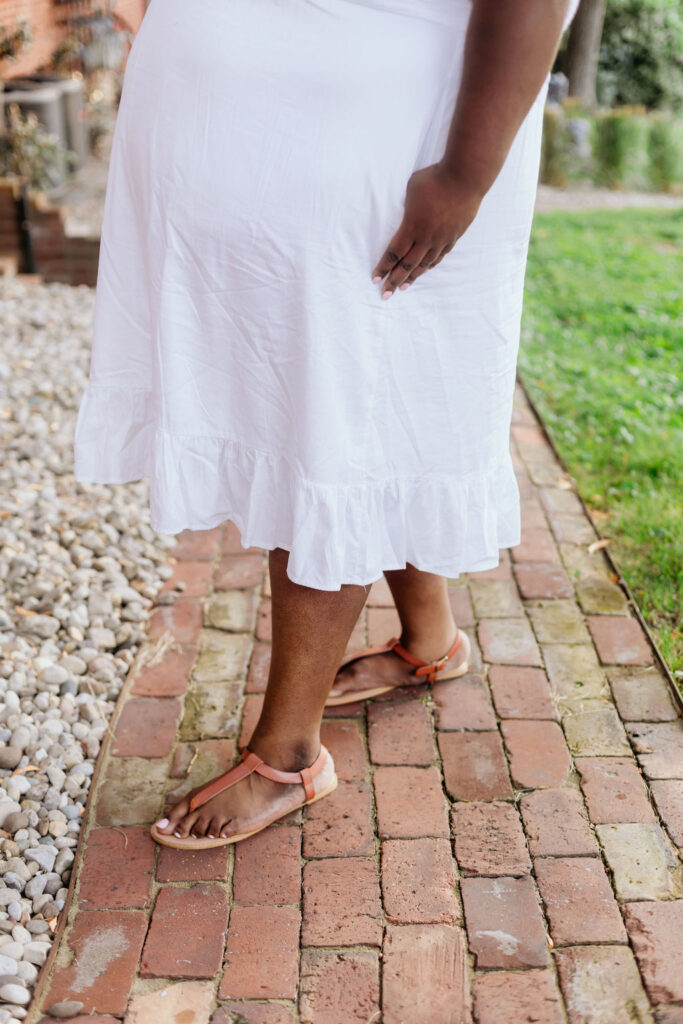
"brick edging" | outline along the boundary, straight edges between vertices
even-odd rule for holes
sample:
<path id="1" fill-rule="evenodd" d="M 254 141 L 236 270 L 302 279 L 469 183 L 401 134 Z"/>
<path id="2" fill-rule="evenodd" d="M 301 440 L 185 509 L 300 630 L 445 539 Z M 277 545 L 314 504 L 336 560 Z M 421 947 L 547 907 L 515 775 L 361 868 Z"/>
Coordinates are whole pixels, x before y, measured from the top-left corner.
<path id="1" fill-rule="evenodd" d="M 683 695 L 679 689 L 669 667 L 658 646 L 635 597 L 611 553 L 608 545 L 602 549 L 602 553 L 617 578 L 617 585 L 621 588 L 653 651 L 659 667 L 663 673 L 680 716 L 683 716 Z M 537 405 L 532 398 L 521 375 L 517 373 L 517 384 L 521 389 L 547 442 L 559 464 L 573 481 L 572 473 L 549 431 Z M 578 498 L 584 513 L 599 539 L 605 539 L 594 519 L 578 488 L 574 486 L 573 491 Z"/>

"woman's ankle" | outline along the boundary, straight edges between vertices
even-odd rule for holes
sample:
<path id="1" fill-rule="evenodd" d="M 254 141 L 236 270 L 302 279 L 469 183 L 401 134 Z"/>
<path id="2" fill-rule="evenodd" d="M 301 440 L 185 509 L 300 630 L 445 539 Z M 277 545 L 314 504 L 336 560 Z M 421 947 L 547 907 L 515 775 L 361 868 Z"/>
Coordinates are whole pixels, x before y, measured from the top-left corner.
<path id="1" fill-rule="evenodd" d="M 321 744 L 319 732 L 304 736 L 298 735 L 294 737 L 284 736 L 280 733 L 274 734 L 259 730 L 258 724 L 248 744 L 249 749 L 255 753 L 267 764 L 274 768 L 284 771 L 299 771 L 313 764 L 320 751 Z"/>
<path id="2" fill-rule="evenodd" d="M 455 641 L 458 633 L 458 628 L 453 617 L 449 616 L 437 623 L 432 621 L 422 629 L 414 627 L 410 629 L 404 626 L 400 638 L 401 644 L 414 655 L 426 661 L 435 660 L 444 656 Z"/>

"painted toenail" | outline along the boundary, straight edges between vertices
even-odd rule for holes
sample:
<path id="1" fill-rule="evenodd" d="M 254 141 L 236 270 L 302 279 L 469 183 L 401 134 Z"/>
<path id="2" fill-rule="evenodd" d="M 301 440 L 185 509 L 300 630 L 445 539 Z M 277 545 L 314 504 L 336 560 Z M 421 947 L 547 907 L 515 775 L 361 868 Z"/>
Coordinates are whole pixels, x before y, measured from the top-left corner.
<path id="1" fill-rule="evenodd" d="M 157 822 L 156 825 L 157 828 L 163 828 L 167 827 L 169 823 L 169 819 L 165 818 L 163 818 Z"/>
<path id="2" fill-rule="evenodd" d="M 175 831 L 177 832 L 174 832 L 174 836 L 178 838 L 181 838 L 181 834 L 179 831 Z"/>
<path id="3" fill-rule="evenodd" d="M 209 838 L 214 839 L 215 837 L 215 835 L 210 833 L 208 835 Z"/>

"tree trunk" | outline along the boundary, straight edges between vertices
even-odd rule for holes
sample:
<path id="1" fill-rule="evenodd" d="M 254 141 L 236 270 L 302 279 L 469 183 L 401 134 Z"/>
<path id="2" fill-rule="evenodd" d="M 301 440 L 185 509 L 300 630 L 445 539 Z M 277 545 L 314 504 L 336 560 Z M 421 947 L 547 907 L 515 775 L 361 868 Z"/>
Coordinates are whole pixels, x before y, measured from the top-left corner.
<path id="1" fill-rule="evenodd" d="M 599 51 L 605 14 L 606 0 L 582 0 L 571 26 L 564 64 L 564 70 L 569 80 L 569 95 L 579 98 L 587 107 L 594 107 L 596 103 L 596 82 Z"/>

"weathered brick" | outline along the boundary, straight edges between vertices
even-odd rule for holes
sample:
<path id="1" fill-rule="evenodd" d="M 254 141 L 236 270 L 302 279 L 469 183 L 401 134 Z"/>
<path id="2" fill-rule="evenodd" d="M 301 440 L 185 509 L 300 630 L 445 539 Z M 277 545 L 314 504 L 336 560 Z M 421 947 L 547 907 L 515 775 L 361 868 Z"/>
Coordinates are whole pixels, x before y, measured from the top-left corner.
<path id="1" fill-rule="evenodd" d="M 215 881 L 226 882 L 228 875 L 230 856 L 230 847 L 226 845 L 212 849 L 196 850 L 182 850 L 164 846 L 160 846 L 156 874 L 156 882 L 208 882 Z"/>
<path id="2" fill-rule="evenodd" d="M 552 699 L 548 680 L 543 670 L 534 668 L 521 668 L 514 666 L 491 666 L 489 678 L 496 710 L 502 719 L 551 719 L 556 720 L 559 716 Z"/>
<path id="3" fill-rule="evenodd" d="M 367 620 L 368 630 L 368 643 L 372 646 L 386 642 L 391 638 L 400 636 L 402 627 L 395 606 L 379 608 L 368 608 Z"/>
<path id="4" fill-rule="evenodd" d="M 484 618 L 492 619 L 504 617 L 523 617 L 524 611 L 513 579 L 501 580 L 483 580 L 471 579 L 470 586 L 475 616 L 479 619 Z"/>
<path id="5" fill-rule="evenodd" d="M 250 661 L 246 689 L 247 692 L 254 693 L 261 693 L 265 692 L 267 688 L 271 657 L 271 645 L 266 643 L 259 642 L 254 645 Z"/>
<path id="6" fill-rule="evenodd" d="M 460 628 L 469 627 L 474 624 L 474 616 L 469 592 L 465 584 L 455 584 L 451 582 L 448 589 L 449 602 L 456 622 Z"/>
<path id="7" fill-rule="evenodd" d="M 167 985 L 154 991 L 134 993 L 131 998 L 125 1020 L 125 1024 L 174 1024 L 181 1021 L 203 1024 L 208 1021 L 213 1001 L 213 987 L 212 982 L 184 981 Z"/>
<path id="8" fill-rule="evenodd" d="M 253 627 L 256 609 L 255 597 L 252 591 L 234 590 L 225 590 L 213 594 L 206 602 L 204 612 L 204 626 L 237 633 L 250 631 Z"/>
<path id="9" fill-rule="evenodd" d="M 643 822 L 654 822 L 654 813 L 641 775 L 634 761 L 627 758 L 603 757 L 605 758 L 576 758 L 576 766 L 581 776 L 581 783 L 588 808 L 590 819 L 594 823 Z"/>
<path id="10" fill-rule="evenodd" d="M 134 676 L 131 694 L 142 697 L 169 697 L 182 696 L 187 689 L 192 668 L 198 651 L 195 645 L 183 645 L 168 649 L 159 662 L 144 664 Z"/>
<path id="11" fill-rule="evenodd" d="M 102 909 L 149 908 L 155 856 L 155 844 L 146 828 L 93 828 L 88 835 L 79 880 L 78 902 L 83 909 Z M 125 858 L 126 870 L 121 870 L 121 860 Z"/>
<path id="12" fill-rule="evenodd" d="M 661 1006 L 656 1008 L 655 1015 L 656 1024 L 683 1024 L 683 1005 L 679 1005 Z"/>
<path id="13" fill-rule="evenodd" d="M 178 736 L 183 741 L 203 741 L 211 737 L 234 739 L 239 724 L 239 708 L 242 690 L 240 684 L 226 681 L 198 681 L 193 681 L 186 697 L 184 715 L 179 727 Z"/>
<path id="14" fill-rule="evenodd" d="M 541 896 L 546 907 L 552 937 L 555 944 L 577 944 L 585 942 L 620 942 L 626 940 L 626 934 L 617 903 L 601 860 L 596 857 L 536 858 L 535 865 L 536 876 Z"/>
<path id="15" fill-rule="evenodd" d="M 639 762 L 647 778 L 652 779 L 683 779 L 683 721 L 679 720 L 672 722 L 627 724 L 627 730 Z"/>
<path id="16" fill-rule="evenodd" d="M 469 1008 L 469 987 L 464 936 L 461 928 L 448 924 L 389 926 L 384 940 L 383 957 L 382 1022 L 388 1024 L 466 1024 L 470 1021 Z"/>
<path id="17" fill-rule="evenodd" d="M 540 653 L 527 618 L 512 618 L 510 619 L 480 619 L 478 634 L 484 658 L 489 663 L 535 666 L 541 666 Z"/>
<path id="18" fill-rule="evenodd" d="M 82 1001 L 85 1014 L 100 1013 L 121 1016 L 125 1013 L 130 990 L 134 980 L 148 922 L 147 914 L 142 911 L 87 910 L 78 912 L 72 925 L 65 938 L 72 955 L 70 966 L 57 966 L 50 985 L 50 1004 L 70 1000 Z"/>
<path id="19" fill-rule="evenodd" d="M 256 725 L 260 717 L 264 701 L 264 694 L 247 694 L 242 710 L 242 717 L 238 743 L 240 749 L 249 743 L 254 731 Z"/>
<path id="20" fill-rule="evenodd" d="M 623 616 L 589 616 L 586 620 L 596 646 L 601 662 L 607 665 L 650 665 L 653 660 L 653 654 L 639 623 L 635 619 Z"/>
<path id="21" fill-rule="evenodd" d="M 308 858 L 351 856 L 369 856 L 374 852 L 374 833 L 370 789 L 367 781 L 353 780 L 340 780 L 336 790 L 326 798 L 306 808 L 304 824 L 304 856 Z"/>
<path id="22" fill-rule="evenodd" d="M 469 949 L 475 955 L 477 968 L 494 967 L 544 967 L 549 961 L 544 925 L 531 876 L 519 878 L 504 877 L 494 878 L 464 878 L 461 883 Z"/>
<path id="23" fill-rule="evenodd" d="M 285 826 L 272 829 L 267 829 L 236 844 L 233 878 L 233 901 L 236 906 L 251 906 L 283 904 L 299 904 L 301 895 L 301 837 L 299 828 Z"/>
<path id="24" fill-rule="evenodd" d="M 551 513 L 549 517 L 550 526 L 555 539 L 559 542 L 587 545 L 596 540 L 596 532 L 590 521 L 583 515 L 559 514 Z"/>
<path id="25" fill-rule="evenodd" d="M 177 543 L 171 554 L 179 561 L 212 561 L 219 549 L 223 531 L 221 526 L 213 529 L 196 531 L 188 530 L 181 531 L 177 536 Z"/>
<path id="26" fill-rule="evenodd" d="M 175 741 L 182 710 L 181 702 L 175 698 L 160 699 L 140 697 L 131 697 L 125 702 L 115 728 L 111 752 L 115 756 L 137 756 L 153 758 L 163 757 L 171 751 Z"/>
<path id="27" fill-rule="evenodd" d="M 638 823 L 596 825 L 596 830 L 613 877 L 614 888 L 620 900 L 664 900 L 683 895 L 683 872 L 674 849 L 658 824 Z"/>
<path id="28" fill-rule="evenodd" d="M 261 584 L 264 574 L 264 562 L 261 554 L 225 554 L 221 559 L 214 573 L 214 586 L 216 590 L 248 589 L 257 587 Z"/>
<path id="29" fill-rule="evenodd" d="M 295 1024 L 296 1019 L 293 1003 L 277 1002 L 265 1002 L 230 1000 L 217 1009 L 211 1018 L 210 1024 L 235 1024 L 236 1020 L 240 1024 Z"/>
<path id="30" fill-rule="evenodd" d="M 368 709 L 368 737 L 371 759 L 376 764 L 428 765 L 434 762 L 435 750 L 428 708 L 423 701 L 371 704 Z"/>
<path id="31" fill-rule="evenodd" d="M 189 889 L 163 886 L 158 893 L 140 964 L 140 977 L 195 978 L 213 978 L 220 967 L 228 917 L 228 902 L 226 890 L 219 884 L 198 884 Z"/>
<path id="32" fill-rule="evenodd" d="M 238 634 L 228 634 L 221 630 L 205 628 L 201 632 L 199 638 L 200 653 L 192 674 L 193 681 L 209 682 L 244 679 L 251 649 L 251 637 Z"/>
<path id="33" fill-rule="evenodd" d="M 179 591 L 183 598 L 201 598 L 208 593 L 211 588 L 212 567 L 210 562 L 204 561 L 179 561 L 173 568 L 173 575 L 163 582 L 162 593 Z"/>
<path id="34" fill-rule="evenodd" d="M 570 1024 L 618 1024 L 635 1021 L 644 1024 L 652 1024 L 652 1018 L 647 998 L 643 988 L 633 954 L 627 946 L 602 946 L 589 945 L 557 950 L 555 957 Z"/>
<path id="35" fill-rule="evenodd" d="M 630 753 L 630 748 L 623 725 L 614 707 L 596 702 L 587 702 L 563 717 L 564 729 L 568 745 L 572 753 L 577 756 L 616 756 Z"/>
<path id="36" fill-rule="evenodd" d="M 380 996 L 378 954 L 371 952 L 338 952 L 307 949 L 302 952 L 299 1008 L 301 1024 L 365 1024 L 378 1017 Z"/>
<path id="37" fill-rule="evenodd" d="M 611 581 L 599 576 L 578 579 L 576 585 L 577 595 L 584 614 L 591 615 L 626 615 L 628 610 L 628 604 L 624 593 L 618 585 Z"/>
<path id="38" fill-rule="evenodd" d="M 528 606 L 528 610 L 537 639 L 543 644 L 587 644 L 591 641 L 585 626 L 582 614 L 573 600 L 554 599 L 549 601 L 537 602 Z"/>
<path id="39" fill-rule="evenodd" d="M 571 766 L 571 760 L 560 725 L 551 721 L 539 721 L 507 720 L 500 725 L 509 754 L 510 771 L 514 784 L 521 788 L 553 787 L 563 785 Z"/>
<path id="40" fill-rule="evenodd" d="M 258 554 L 263 555 L 263 550 L 255 547 L 245 548 L 242 543 L 240 532 L 234 523 L 230 522 L 226 522 L 223 526 L 222 549 L 223 554 L 229 553 L 238 554 Z"/>
<path id="41" fill-rule="evenodd" d="M 515 575 L 520 592 L 524 599 L 567 598 L 574 596 L 571 582 L 561 565 L 550 562 L 530 562 L 526 563 L 516 562 L 514 569 Z"/>
<path id="42" fill-rule="evenodd" d="M 110 758 L 106 763 L 103 784 L 99 789 L 96 811 L 98 825 L 124 826 L 150 824 L 162 815 L 164 789 L 167 781 L 168 759 L 151 759 L 139 757 Z"/>
<path id="43" fill-rule="evenodd" d="M 501 739 L 498 732 L 451 732 L 439 734 L 439 745 L 443 760 L 444 773 L 447 790 L 454 800 L 486 800 L 503 799 L 513 795 Z"/>
<path id="44" fill-rule="evenodd" d="M 653 1003 L 683 1001 L 683 946 L 679 940 L 683 932 L 683 902 L 679 901 L 630 903 L 623 907 L 624 919 L 647 990 Z"/>
<path id="45" fill-rule="evenodd" d="M 381 838 L 411 838 L 432 837 L 437 838 L 449 836 L 445 799 L 438 770 L 434 767 L 421 768 L 415 767 L 383 767 L 377 769 L 374 775 L 374 784 L 377 810 L 378 832 Z M 445 734 L 449 736 L 462 734 Z"/>
<path id="46" fill-rule="evenodd" d="M 569 489 L 543 486 L 539 490 L 539 496 L 542 504 L 548 512 L 559 514 L 573 515 L 585 518 L 585 512 L 582 504 L 577 494 Z"/>
<path id="47" fill-rule="evenodd" d="M 170 773 L 172 779 L 186 779 L 190 788 L 227 771 L 232 767 L 235 760 L 235 743 L 232 739 L 211 739 L 177 744 L 174 753 Z"/>
<path id="48" fill-rule="evenodd" d="M 559 558 L 556 546 L 551 531 L 546 527 L 533 527 L 523 530 L 521 544 L 513 548 L 511 552 L 513 561 L 525 563 L 533 561 L 559 564 Z"/>
<path id="49" fill-rule="evenodd" d="M 578 699 L 597 698 L 610 693 L 604 672 L 599 666 L 593 645 L 574 645 L 553 644 L 542 647 L 543 655 L 552 690 L 556 697 L 562 699 Z"/>
<path id="50" fill-rule="evenodd" d="M 154 642 L 167 633 L 178 643 L 195 644 L 200 634 L 202 623 L 202 601 L 185 599 L 177 601 L 170 605 L 156 607 L 150 617 L 148 627 L 148 639 Z"/>
<path id="51" fill-rule="evenodd" d="M 246 906 L 232 908 L 225 957 L 225 968 L 219 990 L 219 997 L 223 999 L 266 999 L 270 998 L 295 999 L 297 994 L 300 915 L 298 908 L 274 906 Z"/>
<path id="52" fill-rule="evenodd" d="M 615 701 L 621 717 L 624 721 L 642 722 L 654 722 L 674 720 L 678 717 L 667 683 L 658 668 L 652 666 L 644 668 L 614 668 L 606 670 Z"/>
<path id="53" fill-rule="evenodd" d="M 528 1024 L 564 1024 L 564 1016 L 560 997 L 551 970 L 520 971 L 489 972 L 476 976 L 474 983 L 474 994 L 477 1024 Z"/>
<path id="54" fill-rule="evenodd" d="M 449 841 L 444 839 L 417 839 L 413 840 L 387 840 L 382 845 L 381 877 L 384 909 L 388 920 L 394 923 L 410 924 L 444 922 L 456 922 L 460 920 L 460 911 L 456 895 L 456 873 Z"/>
<path id="55" fill-rule="evenodd" d="M 265 641 L 272 641 L 272 603 L 270 598 L 263 598 L 259 604 L 257 613 L 256 634 L 258 640 Z"/>
<path id="56" fill-rule="evenodd" d="M 584 812 L 580 794 L 576 790 L 565 788 L 557 790 L 540 790 L 526 794 L 521 798 L 520 805 L 526 834 L 532 856 L 598 855 L 598 849 L 596 841 Z"/>
<path id="57" fill-rule="evenodd" d="M 614 576 L 613 570 L 602 550 L 590 552 L 585 544 L 559 543 L 561 557 L 570 578 L 577 579 L 599 577 L 609 580 Z"/>
<path id="58" fill-rule="evenodd" d="M 344 780 L 362 780 L 367 777 L 368 769 L 364 747 L 358 725 L 354 722 L 324 722 L 321 731 L 321 740 L 333 756 L 337 777 Z"/>
<path id="59" fill-rule="evenodd" d="M 509 553 L 505 548 L 499 551 L 499 563 L 495 568 L 481 571 L 468 573 L 468 578 L 472 580 L 495 579 L 506 579 L 510 578 L 512 573 Z"/>
<path id="60" fill-rule="evenodd" d="M 432 695 L 435 706 L 435 716 L 437 728 L 441 730 L 495 730 L 496 721 L 487 687 L 482 677 L 471 674 L 458 679 L 436 682 L 432 687 Z"/>
<path id="61" fill-rule="evenodd" d="M 454 804 L 452 808 L 452 820 L 457 861 L 461 871 L 467 875 L 523 875 L 530 873 L 531 865 L 524 834 L 517 809 L 510 803 L 464 802 Z"/>
<path id="62" fill-rule="evenodd" d="M 347 946 L 360 944 L 380 945 L 382 935 L 382 915 L 377 868 L 374 861 L 358 858 L 331 858 L 323 860 L 310 861 L 305 865 L 303 886 L 304 900 L 304 915 L 302 933 L 302 945 Z"/>
<path id="63" fill-rule="evenodd" d="M 683 846 L 683 783 L 679 780 L 656 780 L 651 783 L 650 788 L 656 803 L 658 811 L 670 836 L 677 846 Z"/>

